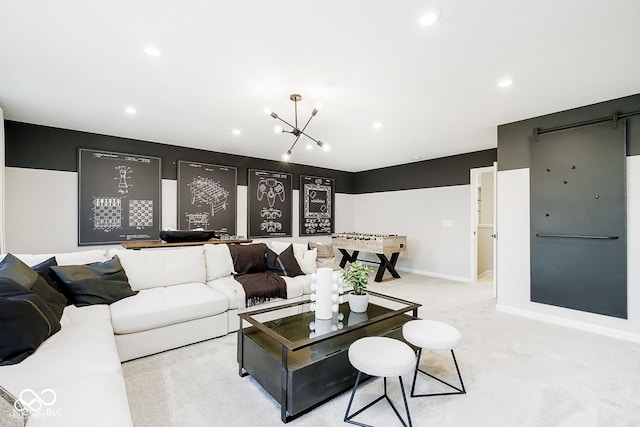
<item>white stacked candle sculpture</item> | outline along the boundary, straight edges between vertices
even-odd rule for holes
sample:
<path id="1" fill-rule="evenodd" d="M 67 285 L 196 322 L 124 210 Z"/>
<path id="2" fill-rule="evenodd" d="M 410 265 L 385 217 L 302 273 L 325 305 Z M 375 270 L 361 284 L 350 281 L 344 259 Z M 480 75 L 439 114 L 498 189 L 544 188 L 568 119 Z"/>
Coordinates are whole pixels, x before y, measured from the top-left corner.
<path id="1" fill-rule="evenodd" d="M 338 273 L 329 268 L 318 268 L 314 276 L 315 282 L 311 284 L 312 293 L 310 296 L 311 303 L 310 309 L 315 312 L 315 319 L 331 319 L 334 313 L 339 312 L 339 304 L 343 303 L 343 298 L 340 294 L 344 291 L 338 284 Z"/>

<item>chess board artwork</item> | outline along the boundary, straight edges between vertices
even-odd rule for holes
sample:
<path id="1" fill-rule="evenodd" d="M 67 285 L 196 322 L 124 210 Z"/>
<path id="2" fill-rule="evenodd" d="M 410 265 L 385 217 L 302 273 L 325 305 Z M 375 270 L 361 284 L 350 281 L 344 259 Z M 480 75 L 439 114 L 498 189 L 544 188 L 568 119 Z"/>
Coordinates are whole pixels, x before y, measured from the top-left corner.
<path id="1" fill-rule="evenodd" d="M 157 240 L 160 228 L 161 185 L 160 162 L 159 158 L 129 154 L 80 149 L 78 169 L 79 180 L 78 201 L 78 245 L 86 245 L 107 244 L 139 240 Z"/>
<path id="2" fill-rule="evenodd" d="M 180 230 L 192 230 L 199 229 L 219 231 L 221 235 L 236 235 L 237 187 L 237 170 L 233 167 L 185 161 L 178 161 L 178 226 Z"/>

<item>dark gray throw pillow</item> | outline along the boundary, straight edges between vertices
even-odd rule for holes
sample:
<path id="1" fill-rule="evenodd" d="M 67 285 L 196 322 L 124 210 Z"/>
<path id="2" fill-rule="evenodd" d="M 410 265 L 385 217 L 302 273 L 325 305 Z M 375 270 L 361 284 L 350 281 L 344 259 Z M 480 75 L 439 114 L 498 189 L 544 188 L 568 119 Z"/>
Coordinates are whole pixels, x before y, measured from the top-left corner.
<path id="1" fill-rule="evenodd" d="M 270 271 L 282 276 L 286 275 L 285 269 L 280 259 L 279 260 L 278 254 L 269 248 L 267 248 L 265 255 L 265 261 L 266 271 Z"/>
<path id="2" fill-rule="evenodd" d="M 83 265 L 61 266 L 52 266 L 51 268 L 62 282 L 66 290 L 72 297 L 71 301 L 77 306 L 84 306 L 98 304 L 110 304 L 130 296 L 136 295 L 138 291 L 132 291 L 127 277 L 118 258 L 114 258 L 105 262 L 99 262 Z"/>
<path id="3" fill-rule="evenodd" d="M 0 277 L 11 279 L 23 286 L 24 288 L 29 289 L 39 295 L 56 316 L 58 320 L 62 317 L 62 313 L 67 303 L 67 298 L 49 285 L 43 277 L 37 272 L 12 254 L 7 254 L 5 258 L 0 265 Z"/>
<path id="4" fill-rule="evenodd" d="M 5 257 L 0 263 L 0 277 L 11 279 L 28 289 L 30 289 L 36 281 L 39 274 L 19 259 L 13 255 L 9 253 Z"/>
<path id="5" fill-rule="evenodd" d="M 0 331 L 0 365 L 9 365 L 19 363 L 30 355 L 48 338 L 60 330 L 61 326 L 55 315 L 38 295 L 27 289 L 19 283 L 9 278 L 0 277 Z"/>
<path id="6" fill-rule="evenodd" d="M 294 255 L 293 245 L 290 245 L 278 255 L 278 259 L 279 265 L 281 265 L 284 271 L 284 275 L 290 277 L 294 277 L 306 274 L 301 270 L 301 269 Z"/>
<path id="7" fill-rule="evenodd" d="M 68 304 L 67 298 L 61 293 L 49 285 L 43 277 L 39 275 L 36 281 L 30 290 L 39 295 L 59 320 L 61 319 L 64 309 Z"/>
<path id="8" fill-rule="evenodd" d="M 53 288 L 64 295 L 69 300 L 69 296 L 65 294 L 66 290 L 64 287 L 62 282 L 57 276 L 51 267 L 58 265 L 55 257 L 52 257 L 36 265 L 31 266 L 32 269 L 37 272 L 40 276 L 44 278 L 47 283 Z"/>

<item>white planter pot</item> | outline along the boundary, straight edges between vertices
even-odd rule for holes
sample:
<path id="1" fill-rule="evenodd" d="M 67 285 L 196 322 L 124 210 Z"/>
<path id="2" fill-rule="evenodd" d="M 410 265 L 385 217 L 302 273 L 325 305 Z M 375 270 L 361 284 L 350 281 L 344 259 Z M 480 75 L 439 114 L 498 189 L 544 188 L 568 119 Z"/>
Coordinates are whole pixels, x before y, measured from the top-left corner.
<path id="1" fill-rule="evenodd" d="M 369 294 L 358 295 L 354 294 L 349 294 L 349 299 L 348 299 L 350 310 L 355 313 L 365 313 L 367 310 L 369 299 Z"/>

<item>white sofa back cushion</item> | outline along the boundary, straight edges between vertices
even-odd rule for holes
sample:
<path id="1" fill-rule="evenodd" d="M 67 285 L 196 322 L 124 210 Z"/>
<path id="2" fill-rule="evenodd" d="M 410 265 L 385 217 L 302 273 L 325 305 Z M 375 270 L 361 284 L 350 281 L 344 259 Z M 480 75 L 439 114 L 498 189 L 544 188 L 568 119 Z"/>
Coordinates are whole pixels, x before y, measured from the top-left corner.
<path id="1" fill-rule="evenodd" d="M 139 290 L 188 283 L 206 283 L 206 276 L 203 246 L 181 248 L 157 250 L 136 250 L 124 249 L 117 252 L 119 258 L 133 290 Z"/>
<path id="2" fill-rule="evenodd" d="M 220 278 L 229 276 L 234 273 L 233 262 L 228 245 L 226 244 L 218 244 L 214 245 L 210 244 L 206 244 L 204 247 L 204 253 L 206 269 L 206 280 L 211 281 Z"/>
<path id="3" fill-rule="evenodd" d="M 96 250 L 92 250 L 55 254 L 12 254 L 15 256 L 27 265 L 32 266 L 36 265 L 50 258 L 55 257 L 56 259 L 56 263 L 60 266 L 89 264 L 95 262 L 103 262 L 107 260 L 106 251 L 101 249 Z M 0 261 L 7 255 L 3 253 L 0 257 Z"/>

